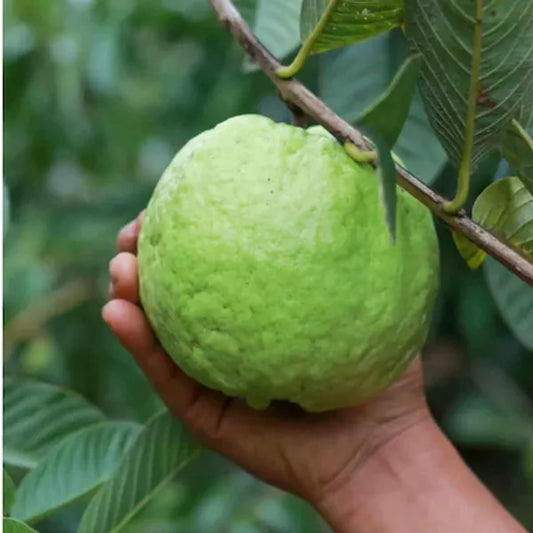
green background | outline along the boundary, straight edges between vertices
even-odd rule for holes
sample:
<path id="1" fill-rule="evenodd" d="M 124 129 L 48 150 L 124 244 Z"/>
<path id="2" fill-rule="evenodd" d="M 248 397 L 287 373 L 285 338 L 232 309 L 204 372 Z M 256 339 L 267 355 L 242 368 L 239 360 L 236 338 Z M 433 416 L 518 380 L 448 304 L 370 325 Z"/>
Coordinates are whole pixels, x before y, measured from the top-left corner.
<path id="1" fill-rule="evenodd" d="M 4 247 L 5 374 L 13 376 L 27 376 L 73 388 L 113 417 L 145 421 L 161 406 L 137 368 L 100 320 L 100 308 L 105 300 L 108 284 L 107 263 L 113 255 L 117 230 L 144 207 L 161 172 L 178 149 L 194 135 L 237 113 L 261 112 L 278 120 L 291 120 L 271 84 L 260 72 L 242 74 L 243 53 L 217 24 L 206 2 L 195 0 L 111 1 L 111 0 L 4 1 L 5 142 Z M 533 450 L 531 440 L 533 421 L 533 358 L 506 327 L 488 289 L 483 270 L 470 273 L 455 250 L 449 231 L 437 222 L 442 252 L 442 280 L 431 333 L 424 353 L 428 394 L 433 412 L 469 464 L 526 527 L 533 530 Z M 306 504 L 257 481 L 214 454 L 206 454 L 164 490 L 123 530 L 129 532 L 222 531 L 235 532 L 317 532 L 326 530 Z M 86 501 L 82 499 L 35 525 L 40 532 L 73 532 Z M 473 178 L 474 193 L 482 190 L 498 173 L 499 158 L 489 157 Z M 301 76 L 316 90 L 323 89 L 327 68 L 315 57 Z M 444 194 L 454 192 L 454 170 L 447 165 L 432 186 Z M 328 101 L 349 115 L 350 100 L 329 90 Z M 24 473 L 19 470 L 10 470 L 17 482 Z M 424 136 L 410 144 L 423 146 Z M 365 84 L 360 77 L 349 83 Z M 330 53 L 331 62 L 340 57 Z"/>

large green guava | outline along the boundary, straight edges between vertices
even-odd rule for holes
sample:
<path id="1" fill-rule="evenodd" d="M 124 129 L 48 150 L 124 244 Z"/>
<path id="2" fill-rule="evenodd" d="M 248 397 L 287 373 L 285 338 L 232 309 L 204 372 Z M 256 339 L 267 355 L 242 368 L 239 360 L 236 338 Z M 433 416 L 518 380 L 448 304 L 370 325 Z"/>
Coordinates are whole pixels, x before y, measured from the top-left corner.
<path id="1" fill-rule="evenodd" d="M 355 163 L 329 134 L 315 128 L 311 132 L 252 114 L 233 118 L 191 140 L 175 157 L 156 187 L 144 218 L 138 248 L 141 303 L 161 344 L 184 371 L 203 384 L 232 396 L 245 397 L 250 405 L 261 408 L 276 399 L 289 400 L 312 412 L 354 405 L 378 393 L 399 376 L 420 349 L 427 334 L 438 281 L 438 245 L 430 211 L 403 190 L 398 190 L 396 243 L 392 244 L 380 204 L 377 174 L 371 166 Z"/>

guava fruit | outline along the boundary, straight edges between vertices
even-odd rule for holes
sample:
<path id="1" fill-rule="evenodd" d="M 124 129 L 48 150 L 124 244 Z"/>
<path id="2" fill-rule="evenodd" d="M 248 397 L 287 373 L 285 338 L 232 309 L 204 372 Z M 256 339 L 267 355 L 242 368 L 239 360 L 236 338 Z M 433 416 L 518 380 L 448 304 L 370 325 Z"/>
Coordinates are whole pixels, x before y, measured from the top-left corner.
<path id="1" fill-rule="evenodd" d="M 438 281 L 438 244 L 430 212 L 414 198 L 398 188 L 396 243 L 392 243 L 380 204 L 378 179 L 374 168 L 354 162 L 328 133 L 315 127 L 311 132 L 257 115 L 236 116 L 195 137 L 179 151 L 159 181 L 148 205 L 138 244 L 140 296 L 144 310 L 160 342 L 183 371 L 206 386 L 245 399 L 255 408 L 264 408 L 273 400 L 289 400 L 309 411 L 321 411 L 354 405 L 377 394 L 398 377 L 418 352 L 426 338 Z"/>

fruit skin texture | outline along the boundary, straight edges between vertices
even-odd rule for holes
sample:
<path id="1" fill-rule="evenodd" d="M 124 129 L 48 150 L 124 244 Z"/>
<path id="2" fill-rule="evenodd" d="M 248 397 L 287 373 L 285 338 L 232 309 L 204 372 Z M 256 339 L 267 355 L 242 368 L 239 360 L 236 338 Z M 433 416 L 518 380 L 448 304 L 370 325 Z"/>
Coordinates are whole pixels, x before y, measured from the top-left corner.
<path id="1" fill-rule="evenodd" d="M 315 128 L 311 132 L 255 115 L 243 115 L 228 120 L 191 140 L 176 156 L 157 185 L 147 209 L 138 244 L 141 303 L 161 343 L 182 370 L 203 384 L 231 396 L 245 397 L 250 405 L 262 409 L 275 399 L 295 401 L 308 411 L 322 411 L 357 404 L 381 391 L 403 372 L 425 342 L 438 281 L 439 258 L 438 244 L 430 212 L 414 198 L 398 188 L 396 244 L 392 245 L 380 203 L 378 182 L 374 168 L 354 162 L 330 136 Z"/>

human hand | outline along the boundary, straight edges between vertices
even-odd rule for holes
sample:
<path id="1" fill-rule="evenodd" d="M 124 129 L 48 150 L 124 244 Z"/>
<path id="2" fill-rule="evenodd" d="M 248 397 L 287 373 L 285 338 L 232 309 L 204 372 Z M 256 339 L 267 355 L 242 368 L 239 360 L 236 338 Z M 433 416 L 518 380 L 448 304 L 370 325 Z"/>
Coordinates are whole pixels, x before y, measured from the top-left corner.
<path id="1" fill-rule="evenodd" d="M 319 502 L 343 485 L 369 456 L 391 439 L 429 417 L 423 392 L 420 360 L 416 360 L 400 379 L 379 396 L 357 407 L 319 414 L 306 413 L 296 406 L 280 402 L 263 411 L 254 410 L 238 399 L 231 398 L 202 386 L 184 374 L 171 360 L 157 341 L 140 306 L 137 273 L 136 247 L 143 214 L 123 229 L 118 236 L 118 253 L 109 264 L 111 277 L 110 302 L 104 307 L 103 317 L 124 346 L 129 350 L 172 412 L 206 445 L 231 458 L 247 470 L 271 484 L 302 496 L 312 502 Z"/>

